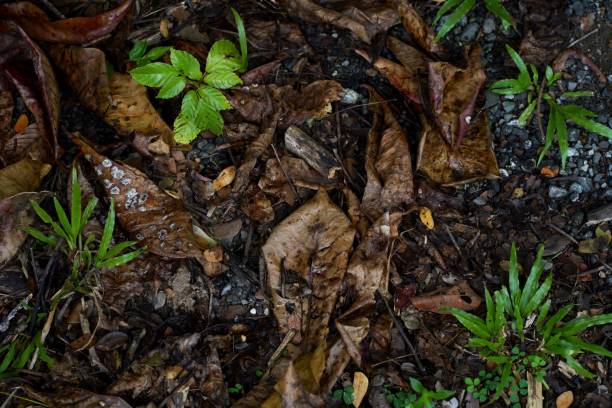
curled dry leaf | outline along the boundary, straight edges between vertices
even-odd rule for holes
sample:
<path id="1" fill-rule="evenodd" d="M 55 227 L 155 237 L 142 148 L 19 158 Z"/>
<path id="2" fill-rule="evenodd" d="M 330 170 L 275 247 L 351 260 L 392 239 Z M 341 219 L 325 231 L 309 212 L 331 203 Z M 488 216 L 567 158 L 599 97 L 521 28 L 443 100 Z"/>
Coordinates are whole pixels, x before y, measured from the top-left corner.
<path id="1" fill-rule="evenodd" d="M 32 192 L 37 191 L 40 185 L 41 181 L 51 169 L 51 165 L 30 159 L 23 159 L 18 162 L 10 165 L 0 170 L 0 200 L 23 192 Z"/>
<path id="2" fill-rule="evenodd" d="M 60 98 L 56 80 L 53 70 L 47 58 L 43 52 L 26 34 L 21 28 L 11 21 L 1 20 L 0 25 L 0 55 L 4 55 L 0 63 L 0 77 L 6 78 L 17 90 L 34 117 L 44 140 L 48 145 L 47 149 L 51 157 L 56 158 L 60 155 L 57 139 L 60 109 L 59 104 Z"/>
<path id="3" fill-rule="evenodd" d="M 310 54 L 314 52 L 303 36 L 298 24 L 294 23 L 275 20 L 265 20 L 250 19 L 246 25 L 246 30 L 250 45 L 259 50 L 287 52 L 292 55 L 298 55 L 303 53 Z M 278 49 L 278 38 L 282 38 L 282 49 Z"/>
<path id="4" fill-rule="evenodd" d="M 364 0 L 336 3 L 346 7 L 338 11 L 333 9 L 324 7 L 316 1 L 308 0 L 299 0 L 295 1 L 282 0 L 291 15 L 295 15 L 305 21 L 317 24 L 321 23 L 326 24 L 331 24 L 339 28 L 348 29 L 361 40 L 369 44 L 377 35 L 385 32 L 391 27 L 399 22 L 396 11 L 388 5 L 386 1 L 368 0 Z M 328 6 L 335 3 L 323 2 Z"/>
<path id="5" fill-rule="evenodd" d="M 365 165 L 367 181 L 361 205 L 364 213 L 374 220 L 378 219 L 385 211 L 399 208 L 413 201 L 413 179 L 410 150 L 405 133 L 394 117 L 389 107 L 375 91 L 371 89 L 370 110 L 373 114 L 373 124 L 368 136 Z"/>
<path id="6" fill-rule="evenodd" d="M 467 311 L 476 309 L 480 304 L 482 300 L 472 289 L 465 280 L 452 287 L 441 289 L 425 294 L 411 298 L 412 303 L 418 310 L 440 313 L 445 313 L 444 309 L 452 307 Z"/>
<path id="7" fill-rule="evenodd" d="M 25 157 L 33 160 L 44 161 L 49 159 L 49 149 L 44 137 L 42 136 L 38 123 L 34 123 L 26 127 L 23 131 L 12 136 L 4 145 L 0 155 L 7 163 L 13 163 Z"/>
<path id="8" fill-rule="evenodd" d="M 31 2 L 25 1 L 0 5 L 0 15 L 4 18 L 14 21 L 21 26 L 28 35 L 34 39 L 43 41 L 66 44 L 85 44 L 105 36 L 113 31 L 130 10 L 133 0 L 126 0 L 118 7 L 105 13 L 91 17 L 78 17 L 65 19 L 57 21 L 51 21 L 43 11 Z"/>
<path id="9" fill-rule="evenodd" d="M 272 203 L 265 193 L 256 187 L 254 189 L 248 188 L 243 196 L 243 199 L 241 205 L 241 209 L 247 216 L 251 220 L 262 223 L 267 223 L 273 221 L 275 215 Z"/>
<path id="10" fill-rule="evenodd" d="M 22 227 L 29 226 L 33 221 L 33 215 L 31 210 L 30 201 L 39 199 L 42 193 L 25 192 L 9 197 L 4 198 L 0 200 L 0 266 L 11 259 L 17 252 L 25 240 L 27 236 L 26 232 L 22 230 Z"/>
<path id="11" fill-rule="evenodd" d="M 109 83 L 109 78 L 107 72 L 106 59 L 104 53 L 100 50 L 96 48 L 86 48 L 70 46 L 54 46 L 49 49 L 48 53 L 55 65 L 60 70 L 68 85 L 84 106 L 103 115 L 107 112 L 111 101 Z"/>
<path id="12" fill-rule="evenodd" d="M 332 111 L 332 102 L 340 100 L 342 96 L 343 88 L 338 82 L 331 80 L 317 80 L 307 85 L 300 90 L 297 90 L 290 86 L 276 87 L 272 87 L 272 94 L 275 102 L 282 112 L 279 118 L 279 127 L 286 128 L 292 125 L 300 125 L 305 121 L 309 119 L 321 119 Z"/>
<path id="13" fill-rule="evenodd" d="M 236 173 L 236 167 L 232 165 L 223 169 L 212 183 L 212 185 L 215 190 L 219 190 L 231 184 L 234 180 Z"/>
<path id="14" fill-rule="evenodd" d="M 414 41 L 422 48 L 428 52 L 434 54 L 442 54 L 444 50 L 440 43 L 434 42 L 435 33 L 431 27 L 425 22 L 418 11 L 406 0 L 391 0 L 392 4 L 396 7 L 398 13 L 401 17 L 402 24 L 411 36 Z"/>
<path id="15" fill-rule="evenodd" d="M 460 69 L 446 62 L 430 62 L 429 67 L 429 93 L 433 116 L 436 124 L 447 143 L 454 147 L 461 143 L 473 118 L 473 112 L 477 96 L 486 78 L 484 70 L 481 66 L 480 47 L 476 45 L 470 48 L 466 55 L 467 65 L 466 69 Z"/>
<path id="16" fill-rule="evenodd" d="M 362 372 L 356 371 L 353 377 L 354 396 L 353 405 L 355 407 L 359 407 L 367 391 L 369 383 L 368 377 Z"/>
<path id="17" fill-rule="evenodd" d="M 110 198 L 114 199 L 117 216 L 120 223 L 125 230 L 151 253 L 167 258 L 178 259 L 193 257 L 206 266 L 202 250 L 198 245 L 193 234 L 192 216 L 184 209 L 182 202 L 168 195 L 138 170 L 130 166 L 117 163 L 101 155 L 78 136 L 72 138 L 95 170 L 98 178 Z"/>
<path id="18" fill-rule="evenodd" d="M 373 63 L 374 68 L 382 74 L 396 88 L 407 98 L 412 102 L 418 105 L 422 104 L 422 94 L 418 78 L 413 72 L 402 65 L 383 57 L 378 57 Z M 358 49 L 357 53 L 370 61 L 369 56 L 364 52 Z"/>
<path id="19" fill-rule="evenodd" d="M 464 138 L 460 145 L 454 149 L 442 138 L 438 129 L 432 127 L 426 120 L 422 121 L 423 126 L 419 146 L 419 152 L 417 160 L 417 170 L 425 174 L 434 183 L 451 186 L 458 185 L 484 178 L 492 179 L 500 177 L 496 158 L 492 148 L 492 144 L 488 122 L 485 111 L 475 119 L 469 130 L 468 136 Z"/>
<path id="20" fill-rule="evenodd" d="M 53 394 L 44 394 L 34 390 L 28 386 L 23 387 L 29 397 L 42 402 L 49 406 L 54 406 L 91 408 L 103 406 L 107 406 L 115 408 L 133 408 L 123 399 L 116 396 L 97 394 L 87 390 L 79 388 L 71 387 L 62 388 Z"/>
<path id="21" fill-rule="evenodd" d="M 272 297 L 274 313 L 282 332 L 286 333 L 291 329 L 298 331 L 292 341 L 304 351 L 312 350 L 324 341 L 328 331 L 328 324 L 347 267 L 349 254 L 352 245 L 355 232 L 345 214 L 330 199 L 325 191 L 319 191 L 314 197 L 277 225 L 262 248 L 263 255 L 267 270 L 268 282 Z"/>

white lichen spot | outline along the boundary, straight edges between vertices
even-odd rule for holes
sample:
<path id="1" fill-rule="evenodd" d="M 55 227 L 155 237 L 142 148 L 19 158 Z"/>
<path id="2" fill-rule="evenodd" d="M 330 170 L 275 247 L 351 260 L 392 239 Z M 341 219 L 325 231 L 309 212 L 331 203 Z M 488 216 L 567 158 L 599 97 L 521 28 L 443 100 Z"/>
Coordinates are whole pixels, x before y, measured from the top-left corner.
<path id="1" fill-rule="evenodd" d="M 143 234 L 142 233 L 138 233 L 136 236 L 136 239 L 140 241 L 144 240 L 145 238 Z"/>
<path id="2" fill-rule="evenodd" d="M 109 159 L 104 159 L 102 162 L 102 166 L 106 168 L 110 168 L 112 165 L 112 161 Z"/>
<path id="3" fill-rule="evenodd" d="M 95 167 L 95 170 L 98 176 L 101 176 L 103 174 L 103 170 L 104 168 L 100 165 L 99 165 Z"/>
<path id="4" fill-rule="evenodd" d="M 121 184 L 125 185 L 129 185 L 131 183 L 131 179 L 127 178 L 124 178 L 121 180 Z"/>
<path id="5" fill-rule="evenodd" d="M 157 235 L 159 240 L 163 241 L 168 237 L 168 233 L 167 230 L 163 229 L 162 229 L 160 230 L 159 230 Z"/>
<path id="6" fill-rule="evenodd" d="M 103 179 L 103 184 L 104 188 L 109 189 L 111 189 L 114 185 L 111 181 L 107 179 Z"/>
<path id="7" fill-rule="evenodd" d="M 127 191 L 125 198 L 126 196 L 125 209 L 129 209 L 136 206 L 137 199 L 138 195 L 136 189 L 132 188 Z"/>
<path id="8" fill-rule="evenodd" d="M 111 169 L 111 176 L 115 179 L 120 179 L 124 176 L 125 172 L 123 170 L 116 166 L 113 166 Z"/>
<path id="9" fill-rule="evenodd" d="M 471 116 L 466 116 L 465 119 L 466 124 L 469 125 L 471 121 Z"/>
<path id="10" fill-rule="evenodd" d="M 118 195 L 120 192 L 120 188 L 117 186 L 113 186 L 110 190 L 110 194 L 113 195 Z"/>

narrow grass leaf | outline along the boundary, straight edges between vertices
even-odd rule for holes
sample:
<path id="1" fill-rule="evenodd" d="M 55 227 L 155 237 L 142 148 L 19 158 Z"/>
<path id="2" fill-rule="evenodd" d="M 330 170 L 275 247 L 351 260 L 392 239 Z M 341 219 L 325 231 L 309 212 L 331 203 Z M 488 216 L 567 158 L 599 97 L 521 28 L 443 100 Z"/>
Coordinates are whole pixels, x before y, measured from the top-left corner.
<path id="1" fill-rule="evenodd" d="M 514 20 L 499 0 L 485 0 L 485 6 L 489 11 L 500 19 L 502 23 L 504 30 L 507 30 L 510 26 L 514 26 L 515 24 Z"/>
<path id="2" fill-rule="evenodd" d="M 520 302 L 521 308 L 523 310 L 525 310 L 530 300 L 536 291 L 539 280 L 544 269 L 544 267 L 542 263 L 542 259 L 544 251 L 544 246 L 540 245 L 534 262 L 531 267 L 529 275 L 523 289 Z"/>
<path id="3" fill-rule="evenodd" d="M 569 148 L 568 143 L 567 129 L 564 116 L 560 110 L 556 110 L 554 119 L 555 123 L 556 132 L 559 149 L 561 155 L 562 167 L 564 170 L 567 162 Z"/>
<path id="4" fill-rule="evenodd" d="M 508 45 L 506 45 L 506 49 L 511 58 L 516 66 L 519 70 L 520 74 L 529 78 L 529 72 L 526 65 L 520 56 L 513 48 Z"/>
<path id="5" fill-rule="evenodd" d="M 71 233 L 73 237 L 77 237 L 80 233 L 81 221 L 81 191 L 76 168 L 74 166 L 71 172 Z"/>
<path id="6" fill-rule="evenodd" d="M 485 286 L 486 313 L 486 325 L 489 332 L 493 333 L 495 328 L 495 307 L 493 303 L 493 300 L 487 288 Z"/>
<path id="7" fill-rule="evenodd" d="M 52 236 L 47 236 L 39 230 L 35 228 L 31 227 L 24 227 L 21 229 L 36 239 L 49 245 L 54 245 L 58 241 Z"/>
<path id="8" fill-rule="evenodd" d="M 549 336 L 553 329 L 556 324 L 560 321 L 570 312 L 574 305 L 570 304 L 565 306 L 559 310 L 553 315 L 548 320 L 544 325 L 541 333 L 543 338 L 546 340 Z M 562 327 L 567 327 L 568 322 Z"/>
<path id="9" fill-rule="evenodd" d="M 115 219 L 114 200 L 111 199 L 110 206 L 102 236 L 100 242 L 99 251 L 98 249 L 97 258 L 99 260 L 104 259 L 109 248 L 112 238 L 115 223 Z"/>
<path id="10" fill-rule="evenodd" d="M 110 269 L 127 263 L 131 261 L 141 255 L 145 250 L 145 248 L 143 248 L 106 260 L 101 263 L 101 267 Z"/>
<path id="11" fill-rule="evenodd" d="M 583 317 L 579 317 L 572 320 L 563 325 L 558 331 L 562 333 L 569 336 L 581 333 L 588 328 L 599 325 L 612 324 L 612 313 L 602 315 Z"/>
<path id="12" fill-rule="evenodd" d="M 536 106 L 537 101 L 533 99 L 523 111 L 519 117 L 518 120 L 518 125 L 523 128 L 532 114 Z"/>
<path id="13" fill-rule="evenodd" d="M 51 224 L 52 220 L 53 220 L 49 213 L 46 212 L 36 201 L 32 200 L 31 205 L 38 217 L 44 222 L 48 224 Z"/>
<path id="14" fill-rule="evenodd" d="M 437 42 L 441 40 L 461 19 L 464 16 L 474 7 L 476 0 L 464 0 L 448 17 L 446 21 L 442 26 L 436 35 L 435 40 Z"/>
<path id="15" fill-rule="evenodd" d="M 61 225 L 70 241 L 72 243 L 74 237 L 72 234 L 72 229 L 70 223 L 66 214 L 58 199 L 54 196 L 53 201 L 56 212 Z"/>
<path id="16" fill-rule="evenodd" d="M 525 317 L 529 316 L 532 312 L 536 310 L 539 305 L 543 302 L 551 288 L 552 284 L 552 274 L 549 274 L 541 286 L 537 290 L 529 300 L 523 314 Z"/>
<path id="17" fill-rule="evenodd" d="M 570 336 L 568 337 L 564 337 L 564 341 L 568 343 L 578 350 L 588 351 L 597 354 L 601 355 L 605 357 L 612 358 L 612 352 L 604 347 L 586 342 L 579 338 L 574 336 Z"/>
<path id="18" fill-rule="evenodd" d="M 447 14 L 450 10 L 458 5 L 463 0 L 446 0 L 439 9 L 434 18 L 432 25 L 435 25 L 443 15 Z"/>
<path id="19" fill-rule="evenodd" d="M 98 199 L 96 197 L 92 197 L 89 201 L 81 216 L 79 232 L 82 231 L 85 226 L 88 222 L 94 210 L 98 203 Z"/>
<path id="20" fill-rule="evenodd" d="M 233 15 L 238 33 L 241 55 L 240 72 L 245 72 L 247 68 L 248 64 L 248 58 L 247 39 L 246 32 L 243 21 L 237 10 L 231 7 L 231 11 Z"/>
<path id="21" fill-rule="evenodd" d="M 486 339 L 490 337 L 490 334 L 484 321 L 476 316 L 459 309 L 455 308 L 451 308 L 450 311 L 455 317 L 464 327 L 477 336 Z"/>
<path id="22" fill-rule="evenodd" d="M 565 92 L 560 95 L 563 97 L 590 97 L 594 95 L 594 93 L 590 91 L 575 91 L 571 92 Z"/>
<path id="23" fill-rule="evenodd" d="M 544 320 L 547 316 L 551 306 L 551 301 L 549 298 L 542 306 L 539 311 L 535 324 L 536 329 L 539 333 L 544 322 Z"/>
<path id="24" fill-rule="evenodd" d="M 515 302 L 520 298 L 519 273 L 518 263 L 517 258 L 517 252 L 516 247 L 513 241 L 511 248 L 510 258 L 509 263 L 509 285 L 510 295 L 511 301 L 514 307 Z"/>
<path id="25" fill-rule="evenodd" d="M 556 114 L 556 110 L 555 105 L 551 105 L 550 108 L 550 114 L 549 114 L 547 126 L 545 138 L 545 143 L 539 156 L 537 164 L 539 166 L 545 155 L 548 151 L 552 145 L 554 138 L 555 131 L 554 120 L 554 115 Z"/>

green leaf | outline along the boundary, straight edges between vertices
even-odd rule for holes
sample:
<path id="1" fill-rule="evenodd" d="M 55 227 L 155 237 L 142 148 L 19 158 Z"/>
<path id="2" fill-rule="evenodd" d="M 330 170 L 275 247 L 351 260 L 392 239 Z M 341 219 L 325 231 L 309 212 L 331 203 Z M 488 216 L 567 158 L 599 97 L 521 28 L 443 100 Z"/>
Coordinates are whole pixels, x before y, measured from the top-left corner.
<path id="1" fill-rule="evenodd" d="M 495 300 L 495 325 L 493 333 L 497 334 L 501 333 L 502 329 L 506 323 L 505 315 L 504 314 L 505 306 L 502 293 L 499 291 L 494 292 Z"/>
<path id="2" fill-rule="evenodd" d="M 74 241 L 74 237 L 72 234 L 72 229 L 70 223 L 66 214 L 58 199 L 54 196 L 53 201 L 55 210 L 61 225 L 65 233 L 71 243 Z"/>
<path id="3" fill-rule="evenodd" d="M 484 321 L 476 316 L 459 309 L 455 308 L 450 308 L 449 310 L 453 315 L 464 327 L 477 336 L 487 340 L 491 336 Z"/>
<path id="4" fill-rule="evenodd" d="M 13 360 L 14 355 L 16 350 L 17 342 L 15 339 L 12 343 L 11 341 L 9 348 L 2 361 L 0 364 L 0 373 L 2 373 L 7 370 Z"/>
<path id="5" fill-rule="evenodd" d="M 129 73 L 135 81 L 143 85 L 151 87 L 160 87 L 164 85 L 164 83 L 170 79 L 178 76 L 178 71 L 172 65 L 159 62 L 156 62 L 132 69 Z"/>
<path id="6" fill-rule="evenodd" d="M 551 67 L 547 65 L 545 69 L 545 75 L 547 82 L 548 85 L 551 85 L 553 76 L 553 71 Z"/>
<path id="7" fill-rule="evenodd" d="M 508 314 L 512 314 L 513 310 L 512 302 L 508 291 L 508 287 L 502 286 L 502 288 L 500 292 L 500 299 L 501 299 L 504 306 L 505 310 Z"/>
<path id="8" fill-rule="evenodd" d="M 136 244 L 136 241 L 125 241 L 115 245 L 111 248 L 110 248 L 106 254 L 105 258 L 112 258 L 118 255 L 123 251 L 126 249 L 131 247 Z"/>
<path id="9" fill-rule="evenodd" d="M 534 295 L 530 298 L 525 309 L 523 313 L 525 317 L 529 316 L 532 312 L 536 310 L 539 305 L 543 302 L 550 289 L 552 285 L 552 274 L 549 274 L 542 285 L 538 288 Z"/>
<path id="10" fill-rule="evenodd" d="M 493 300 L 488 290 L 485 285 L 486 314 L 486 324 L 487 328 L 490 333 L 494 333 L 495 325 L 495 307 L 493 303 Z"/>
<path id="11" fill-rule="evenodd" d="M 47 236 L 39 230 L 35 228 L 31 227 L 22 227 L 21 229 L 36 239 L 47 244 L 52 246 L 56 244 L 57 240 L 52 236 Z"/>
<path id="12" fill-rule="evenodd" d="M 73 237 L 77 237 L 80 233 L 81 221 L 81 192 L 80 185 L 78 181 L 77 171 L 74 166 L 71 173 L 71 228 L 72 226 L 71 232 Z"/>
<path id="13" fill-rule="evenodd" d="M 201 86 L 197 91 L 199 96 L 205 103 L 209 105 L 214 109 L 219 111 L 222 110 L 231 109 L 232 107 L 230 103 L 224 95 L 218 89 L 208 86 Z"/>
<path id="14" fill-rule="evenodd" d="M 571 92 L 565 92 L 560 95 L 563 97 L 590 97 L 594 95 L 594 93 L 590 91 L 575 91 Z"/>
<path id="15" fill-rule="evenodd" d="M 431 25 L 435 25 L 443 15 L 447 14 L 450 10 L 458 5 L 462 0 L 446 0 L 442 6 L 439 9 Z"/>
<path id="16" fill-rule="evenodd" d="M 418 393 L 421 394 L 425 391 L 425 388 L 421 382 L 417 379 L 413 377 L 409 377 L 410 385 L 413 391 Z"/>
<path id="17" fill-rule="evenodd" d="M 464 0 L 448 17 L 446 21 L 440 29 L 436 35 L 434 41 L 438 42 L 460 21 L 462 17 L 468 13 L 475 5 L 475 0 Z"/>
<path id="18" fill-rule="evenodd" d="M 187 52 L 174 49 L 170 49 L 170 59 L 172 64 L 176 69 L 189 78 L 193 80 L 200 80 L 202 77 L 202 73 L 200 70 L 200 65 L 198 60 L 191 54 Z"/>
<path id="19" fill-rule="evenodd" d="M 216 88 L 221 89 L 227 89 L 232 87 L 238 85 L 242 84 L 242 81 L 238 75 L 231 71 L 221 70 L 216 70 L 206 75 L 204 81 L 208 84 Z"/>
<path id="20" fill-rule="evenodd" d="M 532 83 L 536 83 L 535 84 L 539 83 L 539 74 L 535 65 L 531 64 L 529 64 L 529 68 L 531 69 L 532 77 Z"/>
<path id="21" fill-rule="evenodd" d="M 343 395 L 343 391 L 342 389 L 338 389 L 333 392 L 332 397 L 335 400 L 339 401 L 341 400 Z"/>
<path id="22" fill-rule="evenodd" d="M 210 49 L 207 56 L 206 69 L 205 69 L 207 73 L 212 73 L 218 71 L 235 71 L 241 68 L 240 54 L 233 42 L 226 39 L 222 39 L 215 42 Z"/>
<path id="23" fill-rule="evenodd" d="M 104 259 L 107 252 L 110 246 L 114 229 L 115 223 L 115 218 L 114 201 L 112 198 L 111 201 L 110 206 L 105 225 L 102 236 L 100 241 L 100 245 L 96 256 L 96 260 L 100 260 Z"/>
<path id="24" fill-rule="evenodd" d="M 551 301 L 549 298 L 540 309 L 536 320 L 535 323 L 536 330 L 539 332 L 541 329 L 544 322 L 544 320 L 547 316 L 551 306 Z"/>
<path id="25" fill-rule="evenodd" d="M 601 346 L 593 344 L 586 342 L 579 338 L 574 336 L 570 336 L 568 337 L 564 337 L 564 341 L 568 343 L 575 348 L 579 350 L 587 351 L 604 356 L 605 357 L 612 358 L 612 351 L 609 350 Z"/>
<path id="26" fill-rule="evenodd" d="M 519 78 L 519 82 L 521 77 L 521 76 L 529 78 L 529 73 L 526 65 L 520 56 L 513 48 L 506 44 L 506 49 L 511 58 L 516 66 L 519 70 L 520 73 Z"/>
<path id="27" fill-rule="evenodd" d="M 186 82 L 182 77 L 178 76 L 174 76 L 167 79 L 162 86 L 156 97 L 162 99 L 168 99 L 173 97 L 181 93 L 186 86 Z"/>
<path id="28" fill-rule="evenodd" d="M 132 48 L 129 52 L 128 56 L 131 61 L 135 61 L 140 58 L 145 54 L 147 47 L 147 43 L 148 42 L 144 41 L 137 40 L 134 44 Z"/>
<path id="29" fill-rule="evenodd" d="M 518 123 L 519 127 L 524 127 L 529 118 L 533 112 L 536 106 L 537 102 L 538 101 L 534 100 L 532 102 L 528 104 L 528 105 L 521 114 L 518 119 Z"/>
<path id="30" fill-rule="evenodd" d="M 53 220 L 51 216 L 35 201 L 31 199 L 30 203 L 35 212 L 42 221 L 48 224 L 51 224 Z"/>
<path id="31" fill-rule="evenodd" d="M 207 129 L 217 135 L 221 134 L 223 127 L 223 119 L 217 110 L 214 109 L 199 97 L 195 91 L 189 91 L 183 99 L 181 111 L 174 122 L 174 126 L 175 140 L 180 143 L 188 143 L 194 140 L 200 132 Z"/>
<path id="32" fill-rule="evenodd" d="M 79 232 L 82 231 L 85 226 L 89 220 L 98 202 L 98 199 L 94 196 L 95 197 L 91 197 L 85 209 L 82 214 L 80 222 L 80 227 Z"/>
<path id="33" fill-rule="evenodd" d="M 28 345 L 21 353 L 18 360 L 13 364 L 13 368 L 18 369 L 23 369 L 27 363 L 35 349 L 35 345 L 33 341 L 28 344 Z"/>
<path id="34" fill-rule="evenodd" d="M 577 374 L 583 377 L 588 379 L 592 379 L 596 377 L 596 375 L 592 373 L 587 370 L 576 360 L 573 357 L 569 356 L 564 358 L 565 359 L 568 365 L 575 370 Z"/>
<path id="35" fill-rule="evenodd" d="M 565 317 L 574 306 L 570 304 L 565 306 L 559 310 L 553 315 L 552 315 L 544 325 L 541 331 L 541 335 L 546 342 L 550 335 L 555 325 Z"/>
<path id="36" fill-rule="evenodd" d="M 502 23 L 504 30 L 507 30 L 510 26 L 514 26 L 515 24 L 513 19 L 508 12 L 504 6 L 497 0 L 485 0 L 485 6 L 489 11 L 500 19 Z"/>
<path id="37" fill-rule="evenodd" d="M 515 309 L 516 303 L 520 298 L 521 294 L 519 283 L 519 271 L 517 257 L 517 253 L 515 244 L 513 241 L 511 248 L 509 264 L 509 281 L 510 299 L 512 303 L 512 309 Z"/>
<path id="38" fill-rule="evenodd" d="M 562 169 L 565 169 L 566 164 L 568 155 L 568 142 L 567 129 L 564 117 L 559 110 L 555 111 L 554 119 L 558 144 L 562 162 Z"/>
<path id="39" fill-rule="evenodd" d="M 247 42 L 246 31 L 242 19 L 237 11 L 231 6 L 231 11 L 235 20 L 239 38 L 240 52 L 241 55 L 240 72 L 245 72 L 247 68 L 248 64 L 248 55 Z"/>
<path id="40" fill-rule="evenodd" d="M 521 309 L 524 311 L 535 292 L 540 278 L 543 271 L 544 267 L 542 263 L 542 259 L 544 251 L 544 246 L 540 245 L 534 262 L 531 267 L 530 272 L 522 292 L 520 303 Z M 523 315 L 527 315 L 530 313 L 524 312 Z"/>
<path id="41" fill-rule="evenodd" d="M 602 124 L 588 118 L 596 115 L 594 112 L 576 105 L 564 105 L 559 107 L 565 116 L 578 125 L 591 132 L 608 138 L 612 138 L 612 129 Z"/>
<path id="42" fill-rule="evenodd" d="M 585 316 L 576 318 L 568 322 L 561 327 L 558 331 L 568 336 L 579 334 L 588 328 L 598 325 L 608 324 L 612 323 L 612 313 L 608 314 L 593 316 Z"/>
<path id="43" fill-rule="evenodd" d="M 538 160 L 537 165 L 539 165 L 550 148 L 552 144 L 554 138 L 555 128 L 554 121 L 554 117 L 556 114 L 556 110 L 555 105 L 551 105 L 550 108 L 550 114 L 549 114 L 547 126 L 545 138 L 545 143 L 539 156 Z"/>
<path id="44" fill-rule="evenodd" d="M 100 268 L 105 268 L 110 269 L 127 263 L 131 261 L 141 255 L 146 249 L 141 247 L 140 249 L 106 260 L 101 263 Z"/>
<path id="45" fill-rule="evenodd" d="M 524 319 L 521 313 L 520 309 L 520 305 L 516 302 L 514 305 L 514 315 L 516 327 L 516 331 L 521 341 L 524 339 L 524 335 L 523 331 L 524 327 Z"/>
<path id="46" fill-rule="evenodd" d="M 495 393 L 491 399 L 491 401 L 495 401 L 500 397 L 502 393 L 507 387 L 509 383 L 512 365 L 508 363 L 501 367 L 501 378 Z"/>
<path id="47" fill-rule="evenodd" d="M 169 51 L 173 47 L 166 46 L 163 46 L 159 47 L 155 47 L 148 51 L 141 59 L 145 63 L 147 63 L 158 59 L 162 57 L 165 53 Z"/>

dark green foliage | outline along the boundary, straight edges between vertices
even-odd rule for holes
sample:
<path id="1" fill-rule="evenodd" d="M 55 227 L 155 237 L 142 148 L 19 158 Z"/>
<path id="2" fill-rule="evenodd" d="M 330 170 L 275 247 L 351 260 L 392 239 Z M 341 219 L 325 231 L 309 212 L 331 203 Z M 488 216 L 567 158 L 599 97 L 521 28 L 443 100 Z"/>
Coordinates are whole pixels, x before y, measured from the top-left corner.
<path id="1" fill-rule="evenodd" d="M 443 16 L 448 14 L 448 17 L 436 35 L 435 41 L 439 41 L 456 26 L 463 17 L 469 13 L 476 4 L 476 0 L 446 0 L 439 9 L 433 21 L 434 26 Z M 484 5 L 487 9 L 490 12 L 500 19 L 505 30 L 511 26 L 515 26 L 514 20 L 499 0 L 484 0 Z"/>

